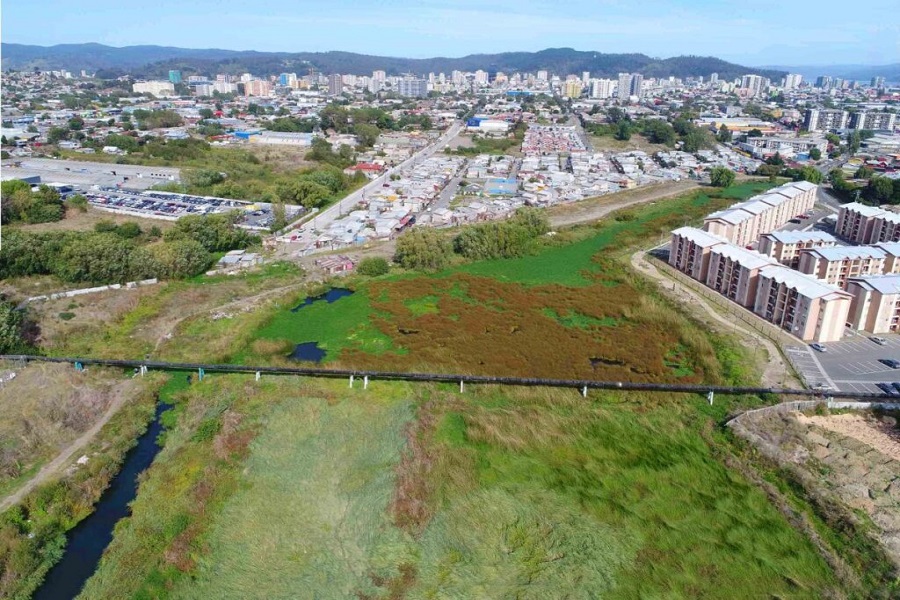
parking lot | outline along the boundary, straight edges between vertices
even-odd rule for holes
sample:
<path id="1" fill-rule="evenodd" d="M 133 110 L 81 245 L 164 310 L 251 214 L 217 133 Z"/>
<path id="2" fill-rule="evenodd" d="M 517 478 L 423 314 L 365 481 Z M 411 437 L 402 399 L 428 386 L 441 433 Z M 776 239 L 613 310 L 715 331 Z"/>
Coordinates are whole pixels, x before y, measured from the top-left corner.
<path id="1" fill-rule="evenodd" d="M 900 359 L 900 335 L 890 334 L 879 334 L 886 340 L 885 345 L 876 344 L 864 333 L 851 334 L 842 341 L 824 344 L 826 352 L 819 352 L 808 346 L 793 346 L 786 349 L 791 361 L 810 386 L 827 385 L 837 390 L 868 393 L 883 393 L 874 384 L 900 382 L 900 369 L 893 369 L 878 360 L 883 359 Z"/>

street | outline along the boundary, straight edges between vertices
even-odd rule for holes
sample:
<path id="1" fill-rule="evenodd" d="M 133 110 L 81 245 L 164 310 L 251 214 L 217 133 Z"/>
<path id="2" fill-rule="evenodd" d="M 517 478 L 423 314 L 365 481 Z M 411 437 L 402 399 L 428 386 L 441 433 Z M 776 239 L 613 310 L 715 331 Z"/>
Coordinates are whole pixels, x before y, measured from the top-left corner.
<path id="1" fill-rule="evenodd" d="M 334 221 L 351 209 L 363 199 L 366 193 L 377 190 L 387 181 L 391 174 L 402 170 L 430 157 L 436 152 L 443 149 L 446 144 L 458 134 L 462 126 L 462 122 L 457 121 L 439 138 L 432 144 L 427 146 L 398 165 L 388 169 L 380 176 L 319 213 L 303 227 L 302 232 L 293 243 L 297 244 L 303 249 L 313 246 L 320 232 L 328 229 Z"/>

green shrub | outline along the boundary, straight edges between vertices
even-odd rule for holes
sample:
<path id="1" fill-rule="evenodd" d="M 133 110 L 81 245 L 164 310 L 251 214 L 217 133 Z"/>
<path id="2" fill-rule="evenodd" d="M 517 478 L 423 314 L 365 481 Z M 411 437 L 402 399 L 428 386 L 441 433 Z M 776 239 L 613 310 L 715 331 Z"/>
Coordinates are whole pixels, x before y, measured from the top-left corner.
<path id="1" fill-rule="evenodd" d="M 386 259 L 379 257 L 370 257 L 360 261 L 356 269 L 359 274 L 374 277 L 386 274 L 389 272 L 389 265 Z"/>

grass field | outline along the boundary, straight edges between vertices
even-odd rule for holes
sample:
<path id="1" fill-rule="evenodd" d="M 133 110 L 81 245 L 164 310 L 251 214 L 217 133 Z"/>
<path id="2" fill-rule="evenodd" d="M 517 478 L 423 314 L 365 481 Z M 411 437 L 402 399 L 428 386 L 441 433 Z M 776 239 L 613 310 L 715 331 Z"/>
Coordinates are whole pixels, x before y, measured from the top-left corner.
<path id="1" fill-rule="evenodd" d="M 115 540 L 81 598 L 388 598 L 717 597 L 725 589 L 732 598 L 779 597 L 818 598 L 839 587 L 824 562 L 757 490 L 716 460 L 701 430 L 707 426 L 705 399 L 611 394 L 582 399 L 576 391 L 472 388 L 461 396 L 449 386 L 374 382 L 367 391 L 346 389 L 346 383 L 281 379 L 254 383 L 247 377 L 222 375 L 184 389 L 165 448 L 143 482 L 130 519 L 118 526 Z M 228 454 L 216 451 L 225 432 L 240 437 L 239 451 Z"/>

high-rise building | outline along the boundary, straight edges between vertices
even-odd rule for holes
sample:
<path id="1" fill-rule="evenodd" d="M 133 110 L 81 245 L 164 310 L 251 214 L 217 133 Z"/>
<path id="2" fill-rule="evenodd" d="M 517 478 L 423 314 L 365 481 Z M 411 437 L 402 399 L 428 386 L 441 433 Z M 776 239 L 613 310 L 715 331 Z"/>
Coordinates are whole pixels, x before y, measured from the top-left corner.
<path id="1" fill-rule="evenodd" d="M 411 77 L 404 77 L 398 81 L 398 92 L 401 96 L 410 97 L 427 97 L 428 93 L 428 83 L 426 79 L 423 79 Z"/>
<path id="2" fill-rule="evenodd" d="M 539 70 L 537 73 L 537 80 L 541 82 L 545 82 L 549 79 L 547 70 Z"/>
<path id="3" fill-rule="evenodd" d="M 632 96 L 642 97 L 643 76 L 640 74 L 632 74 L 631 78 L 629 94 Z"/>
<path id="4" fill-rule="evenodd" d="M 375 70 L 372 75 L 372 79 L 381 83 L 383 83 L 386 79 L 386 72 L 382 70 Z"/>
<path id="5" fill-rule="evenodd" d="M 564 95 L 569 98 L 577 98 L 581 96 L 582 90 L 582 82 L 578 79 L 570 79 L 565 82 Z"/>
<path id="6" fill-rule="evenodd" d="M 630 73 L 619 73 L 618 77 L 617 98 L 627 98 L 630 94 L 631 90 L 632 76 Z"/>
<path id="7" fill-rule="evenodd" d="M 268 96 L 271 91 L 271 84 L 266 80 L 257 79 L 244 82 L 244 92 L 245 96 Z"/>
<path id="8" fill-rule="evenodd" d="M 475 76 L 474 80 L 476 84 L 483 85 L 487 85 L 489 81 L 489 76 L 487 72 L 482 70 L 478 70 L 475 72 Z"/>
<path id="9" fill-rule="evenodd" d="M 293 87 L 297 81 L 297 77 L 296 73 L 283 73 L 279 75 L 279 85 L 284 86 L 288 86 Z"/>
<path id="10" fill-rule="evenodd" d="M 803 128 L 810 132 L 815 131 L 825 131 L 846 129 L 848 120 L 848 112 L 840 110 L 807 109 L 805 114 Z"/>
<path id="11" fill-rule="evenodd" d="M 874 76 L 871 81 L 871 87 L 878 89 L 883 89 L 885 86 L 885 77 L 881 76 Z"/>
<path id="12" fill-rule="evenodd" d="M 763 77 L 756 75 L 749 74 L 742 77 L 741 84 L 741 88 L 745 90 L 748 97 L 758 97 L 763 91 Z"/>
<path id="13" fill-rule="evenodd" d="M 611 79 L 597 79 L 592 81 L 591 90 L 591 98 L 603 99 L 612 97 L 614 89 L 615 89 L 616 81 Z"/>
<path id="14" fill-rule="evenodd" d="M 581 82 L 582 80 L 582 85 L 585 86 L 589 85 L 590 76 L 590 72 L 588 71 L 583 71 L 582 73 Z"/>
<path id="15" fill-rule="evenodd" d="M 871 112 L 864 111 L 851 114 L 849 121 L 849 128 L 857 130 L 880 130 L 893 131 L 897 115 L 893 113 Z"/>
<path id="16" fill-rule="evenodd" d="M 331 74 L 328 78 L 328 94 L 332 96 L 340 96 L 343 92 L 343 80 L 341 74 Z"/>
<path id="17" fill-rule="evenodd" d="M 788 90 L 795 89 L 799 88 L 801 84 L 802 80 L 802 75 L 798 74 L 788 74 L 785 78 L 784 89 Z"/>
<path id="18" fill-rule="evenodd" d="M 169 70 L 168 78 L 171 83 L 176 84 L 182 83 L 182 75 L 180 70 Z"/>
<path id="19" fill-rule="evenodd" d="M 819 76 L 816 80 L 815 87 L 823 89 L 829 89 L 832 85 L 832 77 L 828 76 Z"/>
<path id="20" fill-rule="evenodd" d="M 714 86 L 718 83 L 719 77 L 718 73 L 712 73 L 710 76 L 709 83 L 713 86 Z"/>

